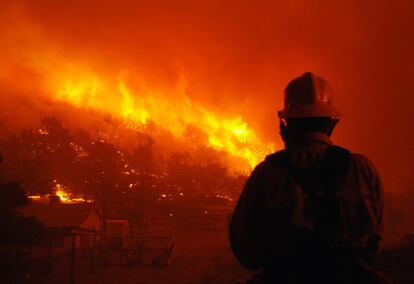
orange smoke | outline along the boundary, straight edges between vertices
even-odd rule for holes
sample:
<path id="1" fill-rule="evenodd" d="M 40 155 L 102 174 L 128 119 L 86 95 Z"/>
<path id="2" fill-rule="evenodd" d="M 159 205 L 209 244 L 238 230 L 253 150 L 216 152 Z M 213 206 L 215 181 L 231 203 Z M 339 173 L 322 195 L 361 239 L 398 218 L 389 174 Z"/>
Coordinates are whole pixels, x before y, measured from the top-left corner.
<path id="1" fill-rule="evenodd" d="M 171 70 L 165 71 L 173 58 L 163 58 L 165 65 L 161 68 L 168 74 L 155 79 L 149 79 L 151 72 L 148 64 L 138 68 L 136 62 L 125 62 L 123 56 L 103 61 L 95 56 L 91 56 L 89 47 L 81 48 L 79 53 L 69 46 L 63 46 L 50 37 L 43 27 L 35 23 L 27 16 L 29 4 L 25 5 L 9 5 L 9 21 L 1 26 L 7 36 L 3 39 L 6 49 L 2 51 L 10 62 L 0 68 L 0 79 L 18 89 L 29 100 L 35 101 L 35 97 L 39 97 L 43 100 L 67 103 L 74 107 L 87 111 L 91 110 L 110 115 L 121 120 L 130 128 L 145 132 L 152 128 L 162 129 L 170 132 L 179 140 L 189 135 L 189 130 L 196 129 L 195 142 L 228 154 L 230 169 L 238 171 L 249 171 L 267 155 L 276 149 L 274 144 L 263 142 L 258 133 L 250 126 L 242 115 L 243 111 L 236 106 L 242 102 L 234 102 L 235 107 L 230 111 L 211 104 L 202 103 L 200 98 L 212 96 L 208 93 L 215 93 L 210 88 L 200 87 L 196 91 L 190 90 L 187 73 L 176 66 Z M 30 70 L 32 78 L 24 74 L 24 79 L 16 83 L 16 78 L 22 78 L 22 70 Z M 110 45 L 102 46 L 102 50 L 118 50 Z M 128 45 L 119 47 L 119 53 Z M 161 60 L 154 52 L 154 59 Z M 138 61 L 146 62 L 144 57 Z M 224 98 L 232 95 L 223 94 Z M 14 32 L 8 33 L 11 28 Z"/>
<path id="2" fill-rule="evenodd" d="M 0 52 L 2 60 L 0 67 L 0 132 L 6 120 L 7 133 L 30 126 L 37 118 L 34 112 L 45 113 L 61 111 L 48 104 L 50 98 L 84 109 L 99 110 L 121 118 L 132 127 L 148 130 L 153 123 L 170 130 L 177 137 L 181 137 L 187 125 L 199 127 L 206 135 L 204 144 L 245 159 L 248 165 L 255 164 L 271 146 L 262 141 L 278 141 L 276 112 L 281 106 L 283 90 L 288 81 L 306 71 L 312 71 L 328 79 L 334 88 L 336 102 L 345 115 L 333 136 L 335 142 L 370 157 L 378 167 L 387 184 L 406 179 L 412 181 L 413 139 L 411 128 L 414 85 L 411 84 L 414 64 L 412 27 L 413 1 L 331 1 L 327 2 L 298 0 L 284 1 L 224 1 L 156 0 L 152 1 L 62 0 L 3 0 L 0 4 Z"/>

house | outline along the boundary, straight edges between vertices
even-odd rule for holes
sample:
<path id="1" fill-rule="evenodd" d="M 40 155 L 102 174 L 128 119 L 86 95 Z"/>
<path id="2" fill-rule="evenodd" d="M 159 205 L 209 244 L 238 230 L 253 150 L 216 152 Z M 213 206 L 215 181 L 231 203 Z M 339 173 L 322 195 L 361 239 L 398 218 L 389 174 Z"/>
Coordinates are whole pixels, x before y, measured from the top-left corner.
<path id="1" fill-rule="evenodd" d="M 52 202 L 48 203 L 34 203 L 22 208 L 21 215 L 23 216 L 36 218 L 46 226 L 47 243 L 42 246 L 50 246 L 54 249 L 60 249 L 69 250 L 73 244 L 76 249 L 81 248 L 85 249 L 91 247 L 101 231 L 102 224 L 103 220 L 101 211 L 95 203 L 56 203 Z"/>
<path id="2" fill-rule="evenodd" d="M 57 196 L 50 196 L 50 203 L 39 203 L 35 202 L 21 209 L 20 215 L 26 217 L 36 217 L 45 227 L 45 238 L 31 249 L 33 259 L 46 260 L 45 265 L 48 272 L 53 269 L 54 259 L 69 256 L 69 273 L 70 283 L 74 283 L 75 275 L 75 260 L 80 257 L 83 259 L 89 259 L 91 270 L 94 271 L 97 239 L 99 238 L 103 221 L 103 216 L 102 212 L 96 204 L 88 202 L 76 203 L 61 203 Z"/>

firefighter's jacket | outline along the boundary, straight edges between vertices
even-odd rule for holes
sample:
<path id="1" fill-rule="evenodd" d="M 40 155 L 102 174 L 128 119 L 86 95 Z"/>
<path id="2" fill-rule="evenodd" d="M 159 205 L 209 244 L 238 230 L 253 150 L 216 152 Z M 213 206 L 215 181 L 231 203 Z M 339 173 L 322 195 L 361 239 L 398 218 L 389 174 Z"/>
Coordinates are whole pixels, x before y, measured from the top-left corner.
<path id="1" fill-rule="evenodd" d="M 268 267 L 273 263 L 289 262 L 289 257 L 296 257 L 307 250 L 306 254 L 318 253 L 318 247 L 313 248 L 315 231 L 315 217 L 313 212 L 309 207 L 309 196 L 282 160 L 280 152 L 269 156 L 256 167 L 248 179 L 239 199 L 231 221 L 229 229 L 231 245 L 234 253 L 238 259 L 244 266 L 253 271 Z M 349 152 L 349 160 L 344 173 L 335 185 L 333 215 L 338 215 L 336 221 L 338 225 L 335 238 L 348 247 L 363 252 L 371 252 L 377 249 L 381 235 L 383 203 L 381 182 L 374 166 L 365 156 Z M 319 164 L 330 148 L 334 147 L 328 136 L 320 133 L 308 133 L 296 141 L 286 145 L 284 154 L 296 170 L 307 172 Z"/>

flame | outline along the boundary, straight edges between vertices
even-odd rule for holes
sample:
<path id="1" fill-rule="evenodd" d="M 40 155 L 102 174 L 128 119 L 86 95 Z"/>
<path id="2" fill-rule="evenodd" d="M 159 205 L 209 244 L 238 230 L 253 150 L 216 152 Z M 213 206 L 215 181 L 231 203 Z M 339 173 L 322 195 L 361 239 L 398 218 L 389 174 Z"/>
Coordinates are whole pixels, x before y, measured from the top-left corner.
<path id="1" fill-rule="evenodd" d="M 226 152 L 235 157 L 246 160 L 246 166 L 236 165 L 239 170 L 250 170 L 262 160 L 265 155 L 274 151 L 275 145 L 268 143 L 263 143 L 254 131 L 243 119 L 239 114 L 233 117 L 226 117 L 209 110 L 187 97 L 187 84 L 185 79 L 181 80 L 175 90 L 163 91 L 141 84 L 138 92 L 129 87 L 123 76 L 118 76 L 117 84 L 110 84 L 95 74 L 85 71 L 85 68 L 80 68 L 75 77 L 72 72 L 68 75 L 52 76 L 50 80 L 51 91 L 55 100 L 66 102 L 78 107 L 96 110 L 107 113 L 123 119 L 129 127 L 144 130 L 150 122 L 163 129 L 170 131 L 177 138 L 184 138 L 189 125 L 195 126 L 204 132 L 207 137 L 207 141 L 203 141 L 209 146 L 217 150 Z"/>
<path id="2" fill-rule="evenodd" d="M 39 200 L 43 199 L 43 196 L 39 195 L 29 195 L 28 198 L 32 200 Z"/>
<path id="3" fill-rule="evenodd" d="M 61 202 L 65 203 L 69 201 L 70 199 L 70 194 L 65 191 L 63 186 L 60 184 L 56 184 L 55 187 L 55 195 L 58 196 L 61 201 Z"/>
<path id="4" fill-rule="evenodd" d="M 72 195 L 74 194 L 69 193 L 65 187 L 61 184 L 57 183 L 54 187 L 54 192 L 53 194 L 43 195 L 29 195 L 28 198 L 33 201 L 39 203 L 48 203 L 51 196 L 55 196 L 59 197 L 60 202 L 65 203 L 82 203 L 86 202 L 89 203 L 94 201 L 90 199 L 86 199 L 82 197 L 76 197 Z"/>
<path id="5" fill-rule="evenodd" d="M 59 197 L 60 201 L 63 203 L 75 203 L 92 202 L 92 200 L 86 199 L 82 197 L 76 197 L 72 194 L 66 189 L 64 185 L 57 183 L 55 185 L 54 191 L 55 190 L 54 194 Z"/>
<path id="6" fill-rule="evenodd" d="M 240 115 L 225 115 L 221 112 L 212 111 L 188 96 L 189 85 L 186 76 L 182 74 L 175 87 L 165 88 L 164 84 L 148 83 L 137 75 L 121 69 L 119 73 L 113 71 L 109 68 L 100 69 L 100 73 L 95 72 L 96 62 L 92 57 L 88 63 L 82 56 L 79 60 L 59 46 L 49 40 L 38 26 L 29 24 L 23 19 L 18 19 L 16 25 L 16 32 L 8 35 L 7 46 L 16 46 L 20 48 L 10 48 L 13 52 L 13 58 L 24 58 L 24 64 L 30 70 L 34 70 L 42 79 L 42 89 L 54 100 L 68 103 L 78 108 L 106 113 L 123 120 L 127 126 L 144 132 L 154 124 L 160 129 L 168 130 L 178 139 L 185 138 L 189 126 L 196 127 L 206 134 L 206 140 L 201 142 L 219 151 L 223 151 L 231 155 L 231 160 L 229 166 L 234 170 L 248 172 L 268 154 L 274 151 L 276 145 L 262 142 L 256 133 Z M 0 72 L 8 73 L 9 66 L 0 67 Z M 32 43 L 26 47 L 20 43 L 26 41 Z"/>

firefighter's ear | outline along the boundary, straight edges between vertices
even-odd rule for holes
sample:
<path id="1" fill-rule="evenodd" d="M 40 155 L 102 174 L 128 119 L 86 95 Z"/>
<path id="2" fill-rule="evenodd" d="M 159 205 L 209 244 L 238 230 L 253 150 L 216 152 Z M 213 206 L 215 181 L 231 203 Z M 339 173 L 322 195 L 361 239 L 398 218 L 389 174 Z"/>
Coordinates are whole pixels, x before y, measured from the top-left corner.
<path id="1" fill-rule="evenodd" d="M 280 131 L 279 132 L 283 141 L 286 142 L 287 136 L 287 125 L 285 120 L 283 119 L 280 120 L 279 129 Z"/>
<path id="2" fill-rule="evenodd" d="M 332 119 L 331 127 L 327 134 L 328 134 L 329 138 L 332 134 L 334 129 L 339 121 L 339 119 Z"/>
<path id="3" fill-rule="evenodd" d="M 280 132 L 285 131 L 287 127 L 286 121 L 284 119 L 280 119 L 279 128 Z"/>

